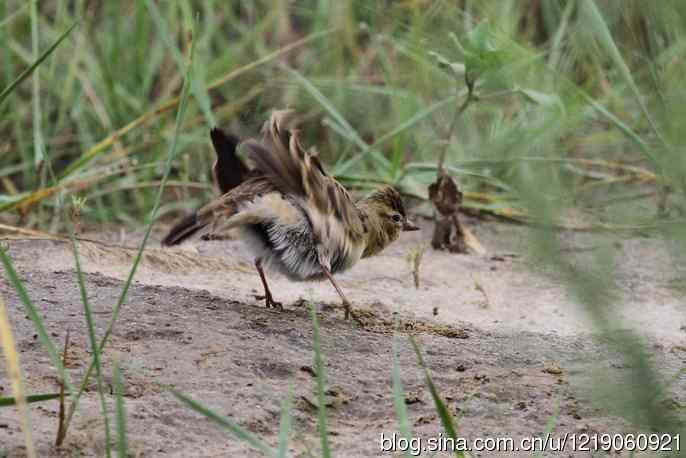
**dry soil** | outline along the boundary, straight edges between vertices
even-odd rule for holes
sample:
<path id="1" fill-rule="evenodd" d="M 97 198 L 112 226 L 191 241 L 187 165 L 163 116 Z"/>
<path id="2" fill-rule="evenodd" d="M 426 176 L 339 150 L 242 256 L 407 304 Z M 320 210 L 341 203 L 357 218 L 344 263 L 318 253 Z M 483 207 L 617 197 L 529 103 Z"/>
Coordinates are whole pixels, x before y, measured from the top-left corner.
<path id="1" fill-rule="evenodd" d="M 335 457 L 395 456 L 381 451 L 381 435 L 396 432 L 391 385 L 393 322 L 399 320 L 403 329 L 399 336 L 400 364 L 413 433 L 424 438 L 437 437 L 443 430 L 406 334 L 415 334 L 440 393 L 458 420 L 459 433 L 467 438 L 537 436 L 553 421 L 554 434 L 633 431 L 635 426 L 619 415 L 617 395 L 631 370 L 623 356 L 593 336 L 592 320 L 561 280 L 529 258 L 527 228 L 497 223 L 469 222 L 489 253 L 485 256 L 448 254 L 427 249 L 423 259 L 418 290 L 414 285 L 406 254 L 429 238 L 430 228 L 407 235 L 376 258 L 361 261 L 353 270 L 340 276 L 340 284 L 365 320 L 365 326 L 343 319 L 336 292 L 325 283 L 291 283 L 272 274 L 272 288 L 286 310 L 268 310 L 254 296 L 262 289 L 241 241 L 198 241 L 179 249 L 163 250 L 151 243 L 103 358 L 109 384 L 112 362 L 117 359 L 123 368 L 129 444 L 132 456 L 235 457 L 261 456 L 178 402 L 167 390 L 170 386 L 210 406 L 273 445 L 277 441 L 280 405 L 290 388 L 294 391 L 294 429 L 290 449 L 294 456 L 319 456 L 311 323 L 306 301 L 317 305 L 328 381 L 329 437 Z M 685 402 L 686 390 L 680 371 L 685 365 L 683 296 L 672 282 L 681 277 L 665 243 L 651 238 L 620 239 L 612 235 L 561 233 L 565 248 L 557 255 L 592 263 L 597 249 L 612 246 L 618 271 L 613 301 L 617 305 L 616 328 L 634 328 L 644 339 L 652 362 L 669 385 L 664 412 Z M 55 343 L 61 345 L 68 329 L 71 336 L 68 370 L 72 381 L 77 384 L 91 357 L 70 245 L 59 241 L 10 239 L 9 252 Z M 125 234 L 100 243 L 80 242 L 80 247 L 88 292 L 101 336 L 128 273 L 139 234 Z M 31 420 L 39 456 L 102 456 L 103 426 L 94 379 L 81 402 L 64 446 L 54 448 L 58 411 L 57 401 L 32 405 Z M 29 393 L 56 392 L 57 377 L 16 294 L 3 275 L 0 279 L 0 293 L 7 303 Z M 23 441 L 14 409 L 0 409 L 0 455 L 24 456 Z M 5 367 L 0 364 L 0 395 L 11 395 Z M 589 456 L 568 449 L 566 455 Z"/>

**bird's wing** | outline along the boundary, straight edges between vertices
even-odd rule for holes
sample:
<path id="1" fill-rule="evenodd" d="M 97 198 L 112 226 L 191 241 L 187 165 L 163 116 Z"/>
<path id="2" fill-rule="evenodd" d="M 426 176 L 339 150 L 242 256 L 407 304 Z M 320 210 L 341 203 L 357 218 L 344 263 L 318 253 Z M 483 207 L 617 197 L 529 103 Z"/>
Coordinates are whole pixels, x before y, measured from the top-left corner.
<path id="1" fill-rule="evenodd" d="M 257 198 L 276 191 L 274 185 L 263 177 L 256 177 L 248 179 L 234 188 L 232 190 L 213 200 L 201 208 L 197 213 L 197 220 L 204 226 L 210 226 L 210 232 L 221 229 L 223 230 L 243 224 L 257 223 L 261 221 L 249 221 L 252 213 L 240 211 L 244 205 L 253 201 Z M 243 218 L 240 216 L 245 213 Z"/>
<path id="2" fill-rule="evenodd" d="M 264 142 L 250 141 L 243 143 L 256 166 L 279 191 L 297 198 L 310 219 L 314 233 L 320 243 L 327 246 L 343 246 L 352 241 L 360 240 L 364 233 L 364 227 L 359 209 L 355 205 L 346 189 L 332 177 L 327 174 L 315 153 L 304 149 L 300 143 L 297 132 L 284 127 L 289 111 L 275 111 L 264 128 Z"/>

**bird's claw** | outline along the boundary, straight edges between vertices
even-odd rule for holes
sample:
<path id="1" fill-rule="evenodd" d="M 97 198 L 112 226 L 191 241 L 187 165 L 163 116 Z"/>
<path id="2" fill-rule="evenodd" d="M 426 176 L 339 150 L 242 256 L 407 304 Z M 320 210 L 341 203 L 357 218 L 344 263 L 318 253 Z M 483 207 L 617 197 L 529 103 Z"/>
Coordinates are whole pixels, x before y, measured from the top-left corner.
<path id="1" fill-rule="evenodd" d="M 266 308 L 273 308 L 283 312 L 284 309 L 283 304 L 279 302 L 273 300 L 273 298 L 269 295 L 254 295 L 255 299 L 260 300 L 264 300 Z"/>
<path id="2" fill-rule="evenodd" d="M 283 311 L 284 309 L 282 303 L 274 301 L 271 301 L 271 307 L 280 311 Z M 266 306 L 269 307 L 269 305 Z"/>

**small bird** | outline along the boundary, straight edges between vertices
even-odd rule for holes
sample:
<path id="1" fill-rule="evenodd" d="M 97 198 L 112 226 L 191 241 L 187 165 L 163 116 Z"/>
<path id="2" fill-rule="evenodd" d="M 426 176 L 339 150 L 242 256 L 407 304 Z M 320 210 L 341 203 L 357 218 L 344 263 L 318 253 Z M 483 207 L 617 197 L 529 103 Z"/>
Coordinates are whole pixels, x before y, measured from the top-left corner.
<path id="1" fill-rule="evenodd" d="M 352 267 L 359 259 L 375 255 L 399 237 L 401 231 L 414 231 L 420 229 L 408 219 L 399 191 L 390 186 L 381 187 L 355 204 L 346 189 L 325 171 L 313 149 L 306 151 L 301 145 L 297 131 L 285 127 L 291 111 L 274 111 L 263 128 L 261 141 L 249 140 L 241 144 L 256 167 L 249 172 L 235 155 L 237 139 L 225 136 L 219 129 L 211 133 L 218 158 L 212 170 L 221 190 L 226 192 L 176 224 L 162 241 L 165 246 L 176 245 L 202 230 L 208 234 L 238 228 L 254 254 L 255 266 L 263 285 L 266 308 L 284 308 L 274 298 L 268 285 L 264 269 L 268 267 L 295 281 L 316 280 L 329 280 L 341 298 L 347 320 L 351 314 L 351 305 L 332 275 Z M 242 169 L 226 180 L 226 170 L 222 160 L 237 162 Z M 240 184 L 236 177 L 244 179 Z"/>

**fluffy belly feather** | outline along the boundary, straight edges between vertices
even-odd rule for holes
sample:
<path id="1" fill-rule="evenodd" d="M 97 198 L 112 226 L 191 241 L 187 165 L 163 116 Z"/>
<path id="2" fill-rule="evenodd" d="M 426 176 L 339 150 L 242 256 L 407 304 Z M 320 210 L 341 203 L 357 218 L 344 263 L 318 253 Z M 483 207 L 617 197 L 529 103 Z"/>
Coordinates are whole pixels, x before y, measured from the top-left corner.
<path id="1" fill-rule="evenodd" d="M 263 263 L 266 267 L 279 272 L 293 281 L 320 280 L 325 278 L 319 263 L 317 246 L 312 233 L 306 222 L 298 225 L 282 225 L 272 222 L 256 224 L 245 227 L 245 238 L 257 258 L 261 258 Z M 341 272 L 353 266 L 360 258 L 363 251 L 362 247 L 356 249 L 349 247 L 327 247 L 324 251 L 327 256 L 332 273 Z"/>
<path id="2" fill-rule="evenodd" d="M 307 214 L 298 202 L 276 193 L 271 193 L 249 203 L 241 210 L 241 214 L 259 216 L 258 221 L 248 222 L 250 218 L 241 224 L 244 237 L 257 258 L 261 259 L 264 267 L 278 271 L 292 280 L 315 280 L 325 278 L 320 265 L 320 259 L 328 265 L 332 273 L 341 272 L 353 266 L 361 257 L 364 247 L 360 243 L 354 244 L 345 238 L 339 237 L 321 241 L 315 240 L 312 224 Z"/>

